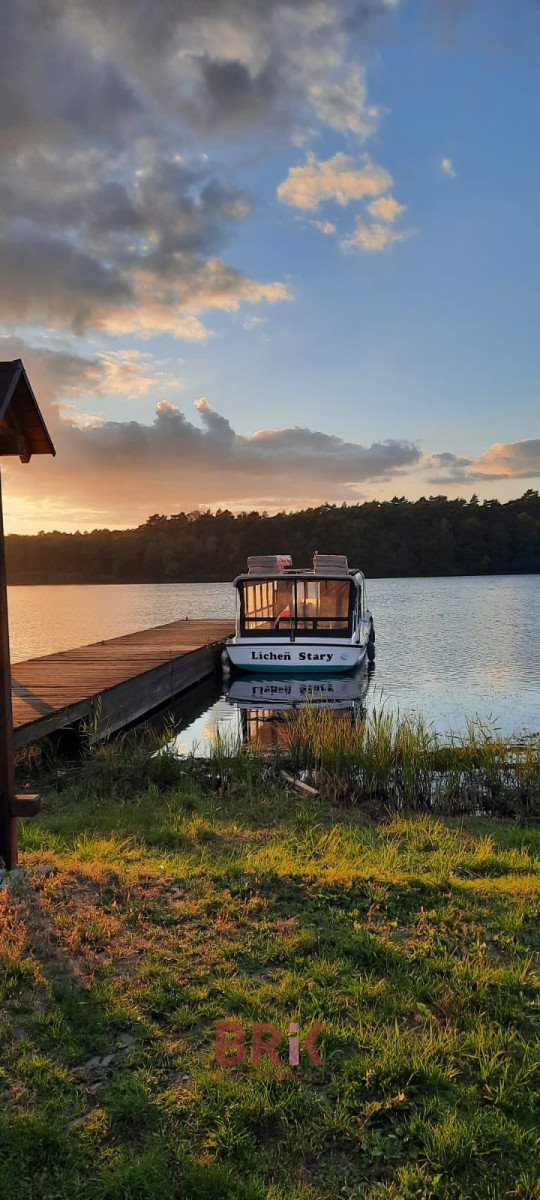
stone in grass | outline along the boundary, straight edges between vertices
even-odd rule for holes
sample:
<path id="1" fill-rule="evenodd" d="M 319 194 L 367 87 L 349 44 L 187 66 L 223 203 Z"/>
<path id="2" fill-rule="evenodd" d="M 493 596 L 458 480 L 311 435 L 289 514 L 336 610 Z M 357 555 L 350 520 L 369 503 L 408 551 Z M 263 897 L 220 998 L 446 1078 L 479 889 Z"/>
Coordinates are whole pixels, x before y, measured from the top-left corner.
<path id="1" fill-rule="evenodd" d="M 74 1068 L 74 1073 L 83 1074 L 90 1072 L 97 1069 L 101 1066 L 101 1056 L 94 1056 L 81 1065 L 81 1066 Z"/>
<path id="2" fill-rule="evenodd" d="M 120 1034 L 118 1040 L 122 1047 L 126 1049 L 130 1049 L 136 1046 L 137 1042 L 137 1039 L 127 1032 Z"/>
<path id="3" fill-rule="evenodd" d="M 70 1129 L 75 1129 L 84 1125 L 91 1121 L 93 1114 L 89 1113 L 79 1117 L 72 1120 L 68 1123 Z"/>
<path id="4" fill-rule="evenodd" d="M 37 864 L 34 868 L 33 874 L 39 877 L 42 876 L 47 877 L 53 874 L 58 874 L 58 869 L 56 865 L 50 864 Z"/>
<path id="5" fill-rule="evenodd" d="M 114 1060 L 114 1054 L 110 1053 L 104 1056 L 95 1055 L 79 1067 L 75 1067 L 72 1073 L 78 1076 L 85 1076 L 95 1071 L 108 1068 Z"/>
<path id="6" fill-rule="evenodd" d="M 0 871 L 0 888 L 21 882 L 25 876 L 25 870 L 21 867 L 16 867 L 9 871 L 2 868 Z"/>

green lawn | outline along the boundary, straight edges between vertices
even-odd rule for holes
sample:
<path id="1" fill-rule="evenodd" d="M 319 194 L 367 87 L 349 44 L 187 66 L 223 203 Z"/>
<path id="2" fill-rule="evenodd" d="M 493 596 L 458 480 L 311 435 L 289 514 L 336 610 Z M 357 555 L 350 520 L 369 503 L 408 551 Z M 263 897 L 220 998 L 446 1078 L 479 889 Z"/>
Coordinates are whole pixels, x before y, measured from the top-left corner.
<path id="1" fill-rule="evenodd" d="M 210 776 L 205 785 L 190 773 L 158 771 L 155 783 L 135 766 L 131 776 L 86 767 L 48 793 L 44 814 L 21 828 L 23 875 L 0 889 L 0 1193 L 18 1200 L 169 1200 L 329 1200 L 335 1198 L 535 1199 L 538 1195 L 539 1039 L 535 958 L 539 938 L 540 830 L 512 820 L 391 816 L 376 823 L 354 808 L 290 791 L 270 769 L 221 793 Z M 216 1021 L 242 1021 L 249 1039 L 253 1023 L 272 1022 L 283 1031 L 283 1069 L 267 1063 L 220 1067 L 215 1056 Z M 298 1021 L 302 1035 L 317 1021 L 323 1066 L 312 1079 L 304 1051 L 298 1069 L 287 1067 L 289 1022 Z"/>

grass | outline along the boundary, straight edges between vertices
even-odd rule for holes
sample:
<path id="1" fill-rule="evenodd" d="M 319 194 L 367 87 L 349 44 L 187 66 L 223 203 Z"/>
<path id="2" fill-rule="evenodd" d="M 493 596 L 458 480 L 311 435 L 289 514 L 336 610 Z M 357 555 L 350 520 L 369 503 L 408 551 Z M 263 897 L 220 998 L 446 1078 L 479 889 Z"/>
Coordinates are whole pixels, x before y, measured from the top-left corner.
<path id="1" fill-rule="evenodd" d="M 21 827 L 23 873 L 0 888 L 0 1182 L 2 1193 L 26 1200 L 290 1200 L 417 1200 L 538 1200 L 539 1062 L 537 967 L 540 829 L 526 819 L 413 812 L 423 757 L 386 727 L 376 755 L 368 738 L 340 749 L 341 769 L 336 770 L 314 725 L 291 731 L 290 755 L 297 769 L 316 774 L 320 795 L 307 799 L 286 786 L 274 757 L 229 756 L 222 745 L 207 764 L 177 763 L 165 753 L 150 758 L 151 742 L 130 737 L 89 752 L 79 766 L 49 762 L 44 813 Z M 248 1041 L 257 1022 L 273 1023 L 283 1032 L 281 1069 L 268 1061 L 221 1067 L 215 1056 L 216 1021 L 241 1021 Z M 315 1071 L 303 1050 L 298 1071 L 286 1065 L 289 1022 L 300 1024 L 301 1039 L 317 1021 L 323 1067 Z M 381 798 L 375 821 L 376 794 L 390 790 L 406 760 L 407 789 L 399 791 L 400 811 Z M 361 767 L 364 791 L 336 784 Z M 462 755 L 453 770 L 474 774 Z M 533 769 L 525 788 L 531 808 Z M 428 742 L 423 756 L 441 751 Z"/>

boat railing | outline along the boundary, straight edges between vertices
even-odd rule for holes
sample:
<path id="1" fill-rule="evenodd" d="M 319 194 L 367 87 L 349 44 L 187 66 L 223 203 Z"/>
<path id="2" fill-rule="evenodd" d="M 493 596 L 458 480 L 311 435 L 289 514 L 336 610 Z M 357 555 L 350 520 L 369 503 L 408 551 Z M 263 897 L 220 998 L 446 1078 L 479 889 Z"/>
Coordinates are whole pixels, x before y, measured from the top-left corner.
<path id="1" fill-rule="evenodd" d="M 269 570 L 260 568 L 239 575 L 234 582 L 247 581 L 251 582 L 257 578 L 268 580 L 275 579 L 281 580 L 285 578 L 301 577 L 319 581 L 325 578 L 331 579 L 352 578 L 361 573 L 359 568 L 350 568 L 346 571 L 330 569 L 315 572 L 313 568 L 289 568 L 279 571 L 275 569 Z"/>

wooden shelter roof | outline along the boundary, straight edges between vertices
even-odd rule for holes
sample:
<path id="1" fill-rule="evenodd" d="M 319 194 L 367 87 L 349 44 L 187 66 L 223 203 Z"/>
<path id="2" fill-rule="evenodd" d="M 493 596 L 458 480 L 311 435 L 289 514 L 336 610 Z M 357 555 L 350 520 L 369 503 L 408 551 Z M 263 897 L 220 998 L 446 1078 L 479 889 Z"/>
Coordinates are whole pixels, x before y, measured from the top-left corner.
<path id="1" fill-rule="evenodd" d="M 21 360 L 17 359 L 12 361 L 0 361 L 0 456 L 9 455 L 18 455 L 23 462 L 28 462 L 33 454 L 55 454 L 55 450 Z"/>

